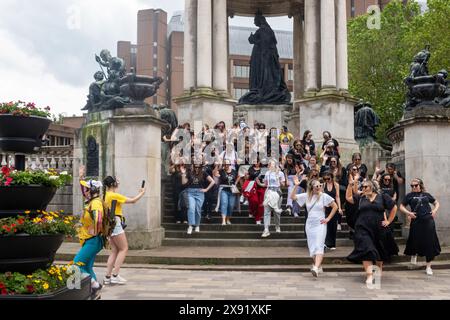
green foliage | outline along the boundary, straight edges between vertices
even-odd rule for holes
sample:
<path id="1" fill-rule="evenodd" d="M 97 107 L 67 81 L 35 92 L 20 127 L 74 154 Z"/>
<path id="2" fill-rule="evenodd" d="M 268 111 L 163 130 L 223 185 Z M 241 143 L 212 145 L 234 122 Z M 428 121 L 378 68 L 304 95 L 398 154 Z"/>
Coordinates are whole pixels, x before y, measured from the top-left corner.
<path id="1" fill-rule="evenodd" d="M 444 0 L 428 0 L 429 11 L 421 15 L 420 7 L 416 1 L 409 1 L 405 4 L 400 0 L 392 0 L 381 13 L 381 29 L 367 29 L 367 23 L 368 15 L 358 17 L 349 21 L 349 75 L 350 79 L 349 90 L 356 97 L 371 102 L 380 118 L 382 123 L 377 132 L 377 140 L 384 143 L 388 142 L 385 134 L 388 129 L 401 119 L 403 112 L 403 104 L 406 99 L 406 87 L 403 80 L 409 74 L 409 68 L 415 54 L 430 44 L 431 48 L 430 72 L 435 73 L 441 69 L 450 67 L 450 8 L 450 1 Z"/>
<path id="2" fill-rule="evenodd" d="M 49 187 L 61 188 L 71 182 L 72 178 L 67 172 L 63 172 L 59 173 L 55 170 L 51 169 L 47 171 L 31 171 L 33 170 L 21 171 L 10 170 L 4 166 L 0 172 L 0 185 L 11 186 L 16 186 L 39 185 Z M 6 178 L 10 178 L 9 180 Z M 4 182 L 9 181 L 6 183 Z"/>
<path id="3" fill-rule="evenodd" d="M 51 114 L 50 113 L 50 107 L 43 108 L 37 108 L 34 103 L 26 103 L 22 101 L 18 101 L 16 102 L 0 103 L 0 114 L 9 114 L 17 116 L 35 116 L 47 118 L 50 118 Z"/>

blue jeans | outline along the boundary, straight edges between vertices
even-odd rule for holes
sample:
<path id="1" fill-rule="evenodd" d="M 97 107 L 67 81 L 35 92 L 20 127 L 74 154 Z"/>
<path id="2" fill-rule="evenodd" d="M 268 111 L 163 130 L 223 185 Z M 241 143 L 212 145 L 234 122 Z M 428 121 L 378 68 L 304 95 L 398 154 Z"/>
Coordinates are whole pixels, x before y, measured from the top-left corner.
<path id="1" fill-rule="evenodd" d="M 224 216 L 228 216 L 228 217 L 232 215 L 234 207 L 236 203 L 237 196 L 231 192 L 230 188 L 224 188 L 221 193 L 220 206 L 220 210 L 222 215 Z"/>
<path id="2" fill-rule="evenodd" d="M 190 226 L 200 226 L 202 208 L 204 200 L 204 194 L 205 193 L 201 192 L 201 189 L 195 188 L 189 188 L 187 189 L 188 211 L 188 221 Z"/>
<path id="3" fill-rule="evenodd" d="M 82 247 L 74 259 L 74 265 L 78 262 L 83 263 L 83 266 L 80 266 L 81 272 L 89 274 L 91 278 L 97 281 L 96 275 L 93 269 L 96 256 L 103 248 L 103 241 L 100 235 L 92 238 L 85 241 Z"/>

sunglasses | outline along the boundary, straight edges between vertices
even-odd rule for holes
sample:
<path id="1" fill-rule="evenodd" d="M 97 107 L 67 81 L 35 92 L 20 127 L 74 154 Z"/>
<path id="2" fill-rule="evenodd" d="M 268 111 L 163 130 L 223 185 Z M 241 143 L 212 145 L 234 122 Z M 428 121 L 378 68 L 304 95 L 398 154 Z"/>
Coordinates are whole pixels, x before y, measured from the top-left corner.
<path id="1" fill-rule="evenodd" d="M 323 180 L 326 181 L 330 181 L 332 179 L 328 178 L 324 178 Z"/>
<path id="2" fill-rule="evenodd" d="M 315 188 L 321 188 L 322 186 L 322 184 L 318 184 L 313 187 Z"/>
<path id="3" fill-rule="evenodd" d="M 356 168 L 352 168 L 353 171 L 358 171 L 358 169 Z"/>
<path id="4" fill-rule="evenodd" d="M 412 189 L 413 188 L 420 186 L 419 185 L 419 184 L 412 184 L 410 185 Z"/>
<path id="5" fill-rule="evenodd" d="M 332 161 L 329 163 L 338 163 L 336 161 Z"/>
<path id="6" fill-rule="evenodd" d="M 355 159 L 355 161 L 361 161 L 361 159 L 357 159 L 359 158 Z"/>
<path id="7" fill-rule="evenodd" d="M 362 188 L 365 189 L 370 187 L 371 186 L 365 185 L 363 185 Z"/>
<path id="8" fill-rule="evenodd" d="M 391 181 L 391 179 L 384 179 L 384 181 Z"/>

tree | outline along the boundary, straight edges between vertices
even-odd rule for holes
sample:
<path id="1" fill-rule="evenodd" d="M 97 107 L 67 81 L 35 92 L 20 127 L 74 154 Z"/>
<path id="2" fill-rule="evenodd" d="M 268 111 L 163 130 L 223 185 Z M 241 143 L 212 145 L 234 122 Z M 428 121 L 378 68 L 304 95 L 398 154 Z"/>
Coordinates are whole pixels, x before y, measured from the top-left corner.
<path id="1" fill-rule="evenodd" d="M 350 80 L 349 89 L 351 94 L 372 103 L 382 122 L 377 131 L 377 141 L 387 143 L 385 132 L 402 118 L 406 89 L 403 81 L 409 71 L 409 67 L 415 54 L 429 44 L 431 45 L 431 51 L 430 72 L 434 73 L 443 68 L 449 68 L 450 64 L 450 13 L 450 0 L 428 0 L 429 10 L 422 15 L 419 4 L 415 1 L 409 1 L 405 3 L 401 0 L 394 0 L 389 3 L 381 13 L 381 29 L 368 29 L 367 24 L 368 15 L 358 17 L 349 21 L 349 74 Z"/>

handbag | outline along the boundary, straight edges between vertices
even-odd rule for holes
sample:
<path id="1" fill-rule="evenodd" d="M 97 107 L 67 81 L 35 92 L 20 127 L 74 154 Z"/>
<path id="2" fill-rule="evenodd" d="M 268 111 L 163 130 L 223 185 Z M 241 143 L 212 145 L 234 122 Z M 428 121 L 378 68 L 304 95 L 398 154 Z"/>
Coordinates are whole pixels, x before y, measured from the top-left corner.
<path id="1" fill-rule="evenodd" d="M 231 185 L 231 192 L 234 194 L 240 194 L 240 192 L 236 185 L 232 184 L 234 185 Z"/>

